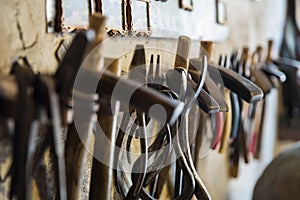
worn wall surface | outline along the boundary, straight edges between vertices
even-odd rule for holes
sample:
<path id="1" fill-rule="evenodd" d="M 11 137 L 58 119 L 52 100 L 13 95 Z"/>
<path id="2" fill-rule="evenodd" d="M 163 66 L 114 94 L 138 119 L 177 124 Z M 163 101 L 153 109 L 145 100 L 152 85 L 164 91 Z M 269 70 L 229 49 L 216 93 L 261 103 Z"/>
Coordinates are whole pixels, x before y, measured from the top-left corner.
<path id="1" fill-rule="evenodd" d="M 51 34 L 46 34 L 45 17 L 45 1 L 34 1 L 2 0 L 1 3 L 2 11 L 0 15 L 2 19 L 1 26 L 1 35 L 0 39 L 1 47 L 0 71 L 6 74 L 13 59 L 18 56 L 27 56 L 35 71 L 46 72 L 53 72 L 57 64 L 54 55 L 54 51 L 58 44 L 59 38 Z"/>
<path id="2" fill-rule="evenodd" d="M 12 60 L 18 56 L 26 56 L 36 72 L 49 73 L 53 73 L 57 67 L 57 63 L 54 53 L 61 39 L 60 35 L 46 33 L 45 10 L 45 1 L 35 0 L 30 1 L 8 0 L 1 0 L 1 6 L 2 10 L 0 13 L 1 20 L 0 33 L 0 73 L 8 73 Z M 262 0 L 259 4 L 251 0 L 225 0 L 227 7 L 228 20 L 227 24 L 229 32 L 228 39 L 215 45 L 215 49 L 213 53 L 213 58 L 215 61 L 220 53 L 229 53 L 234 48 L 240 48 L 247 44 L 253 50 L 257 44 L 261 44 L 265 47 L 267 39 L 274 39 L 275 45 L 273 56 L 277 55 L 280 44 L 284 19 L 285 5 L 285 0 Z M 221 200 L 226 198 L 229 185 L 227 159 L 227 155 L 215 152 L 211 152 L 208 156 L 201 160 L 199 168 L 200 174 L 212 195 L 213 199 Z M 210 19 L 215 15 L 214 10 L 204 10 L 206 1 L 202 1 L 193 0 L 198 3 L 203 2 L 201 11 L 205 12 L 199 20 L 199 25 L 203 31 L 203 35 L 208 35 L 211 30 L 207 29 L 201 25 L 201 21 L 206 21 L 206 15 Z M 159 39 L 151 39 L 140 42 L 145 44 L 150 43 L 157 47 L 171 49 L 176 46 L 176 42 L 163 42 Z M 199 49 L 199 41 L 194 41 L 192 55 L 197 57 Z M 197 26 L 197 24 L 190 24 L 188 17 L 183 25 L 188 29 L 192 26 Z M 268 119 L 270 128 L 276 126 L 274 117 Z M 125 69 L 131 56 L 124 56 L 123 66 Z M 274 139 L 274 129 L 266 128 L 266 132 Z M 132 41 L 126 44 L 126 48 L 133 49 L 136 43 Z M 165 59 L 165 65 L 169 66 L 173 64 L 173 59 Z M 236 198 L 237 199 L 249 199 L 249 194 L 244 197 Z M 240 170 L 246 172 L 247 165 Z M 273 149 L 271 144 L 268 149 Z M 111 58 L 112 55 L 105 55 Z M 235 192 L 234 187 L 231 191 Z M 172 20 L 172 15 L 169 19 Z"/>
<path id="3" fill-rule="evenodd" d="M 220 49 L 221 53 L 223 48 L 225 53 L 228 49 L 235 48 L 239 48 L 245 45 L 249 45 L 250 50 L 254 50 L 258 44 L 266 47 L 267 43 L 267 40 L 272 39 L 274 40 L 274 45 L 273 56 L 277 56 L 281 44 L 281 40 L 283 32 L 282 29 L 284 24 L 286 7 L 285 0 L 263 0 L 258 3 L 258 2 L 251 0 L 226 0 L 227 4 L 228 18 L 229 36 L 227 40 L 221 44 L 216 46 Z"/>

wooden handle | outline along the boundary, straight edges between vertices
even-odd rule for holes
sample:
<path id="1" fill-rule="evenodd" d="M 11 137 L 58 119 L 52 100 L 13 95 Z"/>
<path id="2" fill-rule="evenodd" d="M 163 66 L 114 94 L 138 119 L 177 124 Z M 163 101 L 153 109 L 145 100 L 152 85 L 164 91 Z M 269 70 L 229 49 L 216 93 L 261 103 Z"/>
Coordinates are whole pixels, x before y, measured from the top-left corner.
<path id="1" fill-rule="evenodd" d="M 249 47 L 244 47 L 242 53 L 242 60 L 243 72 L 242 72 L 244 76 L 248 73 L 246 73 L 247 71 L 246 66 L 247 68 L 247 63 L 249 56 Z"/>
<path id="2" fill-rule="evenodd" d="M 260 122 L 257 136 L 256 145 L 254 156 L 254 158 L 259 159 L 261 155 L 262 141 L 264 125 L 266 123 L 264 123 L 266 111 L 265 108 L 266 110 L 266 101 L 263 101 L 262 104 L 262 111 L 261 120 Z"/>
<path id="3" fill-rule="evenodd" d="M 258 45 L 256 49 L 256 51 L 258 55 L 258 62 L 262 62 L 262 58 L 263 48 L 262 46 Z"/>
<path id="4" fill-rule="evenodd" d="M 89 15 L 89 30 L 93 30 L 95 35 L 93 40 L 89 45 L 85 52 L 84 58 L 88 58 L 84 61 L 85 66 L 83 66 L 97 71 L 101 71 L 103 66 L 101 62 L 100 63 L 102 57 L 100 53 L 100 51 L 94 51 L 91 55 L 90 53 L 93 49 L 97 47 L 102 41 L 104 37 L 105 29 L 105 21 L 106 19 L 102 14 L 98 13 L 94 13 L 96 14 Z"/>
<path id="5" fill-rule="evenodd" d="M 242 53 L 242 58 L 246 60 L 248 59 L 249 55 L 249 47 L 244 47 Z"/>
<path id="6" fill-rule="evenodd" d="M 228 112 L 226 112 L 225 121 L 225 123 L 223 131 L 224 131 L 222 137 L 221 141 L 220 146 L 219 152 L 222 153 L 228 150 L 228 148 L 229 140 L 232 128 L 232 112 L 231 103 L 230 94 L 230 90 L 226 89 L 225 92 L 224 96 L 228 106 Z"/>
<path id="7" fill-rule="evenodd" d="M 257 53 L 255 52 L 253 52 L 251 58 L 251 67 L 253 67 L 257 65 L 258 58 L 256 61 L 255 59 L 257 55 Z"/>
<path id="8" fill-rule="evenodd" d="M 178 68 L 178 67 L 186 69 L 188 69 L 189 53 L 189 52 L 191 45 L 191 39 L 189 37 L 185 36 L 180 36 L 178 40 L 177 49 L 175 60 L 174 68 Z"/>
<path id="9" fill-rule="evenodd" d="M 89 15 L 89 29 L 91 29 L 95 31 L 96 35 L 96 37 L 93 44 L 95 46 L 102 42 L 103 38 L 104 38 L 105 28 L 105 23 L 106 17 L 104 16 L 100 13 L 95 13 L 91 15 Z"/>
<path id="10" fill-rule="evenodd" d="M 266 61 L 269 62 L 273 61 L 272 60 L 271 56 L 273 45 L 273 40 L 269 40 L 268 43 L 268 48 Z"/>
<path id="11" fill-rule="evenodd" d="M 136 45 L 129 68 L 128 78 L 135 80 L 141 83 L 146 83 L 146 74 L 147 76 L 146 65 L 145 50 L 143 45 L 138 45 L 140 44 Z"/>
<path id="12" fill-rule="evenodd" d="M 121 76 L 121 68 L 120 63 L 118 58 L 104 58 L 104 63 L 105 71 L 107 71 L 111 72 L 117 76 Z M 108 116 L 109 117 L 113 116 L 113 113 L 111 101 L 107 100 L 102 101 L 104 100 L 99 99 L 100 108 L 98 113 L 98 117 L 100 121 L 100 118 L 104 118 L 104 116 Z M 102 95 L 100 94 L 99 94 L 100 96 Z"/>
<path id="13" fill-rule="evenodd" d="M 144 45 L 137 44 L 133 53 L 133 55 L 129 69 L 130 70 L 134 69 L 136 67 L 143 65 L 145 65 L 146 61 L 145 56 L 145 52 Z"/>
<path id="14" fill-rule="evenodd" d="M 213 42 L 211 41 L 201 41 L 201 46 L 207 53 L 208 62 L 210 62 L 213 48 Z M 201 58 L 201 55 L 200 56 Z"/>

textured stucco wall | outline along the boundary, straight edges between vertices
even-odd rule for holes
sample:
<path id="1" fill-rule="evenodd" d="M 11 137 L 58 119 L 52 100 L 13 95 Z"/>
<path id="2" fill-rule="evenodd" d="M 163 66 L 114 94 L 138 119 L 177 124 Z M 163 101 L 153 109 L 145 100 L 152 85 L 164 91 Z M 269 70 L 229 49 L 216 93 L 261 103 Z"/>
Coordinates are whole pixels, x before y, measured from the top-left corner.
<path id="1" fill-rule="evenodd" d="M 45 11 L 45 1 L 40 1 L 36 0 L 32 1 L 2 0 L 1 5 L 2 10 L 0 14 L 1 19 L 0 48 L 1 55 L 0 64 L 0 73 L 7 73 L 13 59 L 18 56 L 27 56 L 35 71 L 50 73 L 54 71 L 57 65 L 56 60 L 54 55 L 54 51 L 58 44 L 60 39 L 52 34 L 47 34 L 46 31 L 45 18 L 46 20 Z"/>
<path id="2" fill-rule="evenodd" d="M 285 0 L 261 0 L 259 3 L 252 0 L 224 0 L 227 4 L 228 22 L 229 32 L 228 39 L 220 44 L 216 45 L 217 50 L 215 52 L 215 56 L 218 56 L 218 53 L 225 53 L 229 51 L 233 48 L 240 48 L 247 44 L 250 48 L 250 51 L 255 49 L 258 44 L 259 44 L 265 47 L 267 46 L 267 39 L 274 39 L 274 46 L 273 55 L 277 57 L 280 46 L 283 32 L 282 31 L 285 19 L 285 11 L 286 9 Z"/>

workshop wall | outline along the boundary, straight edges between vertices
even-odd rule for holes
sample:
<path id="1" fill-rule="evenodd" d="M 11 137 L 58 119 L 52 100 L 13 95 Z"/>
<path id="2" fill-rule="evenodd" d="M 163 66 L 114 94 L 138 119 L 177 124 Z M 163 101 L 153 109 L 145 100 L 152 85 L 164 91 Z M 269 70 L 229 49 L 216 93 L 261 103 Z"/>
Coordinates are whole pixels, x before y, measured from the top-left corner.
<path id="1" fill-rule="evenodd" d="M 16 0 L 2 0 L 0 16 L 2 23 L 0 30 L 0 74 L 5 74 L 9 72 L 11 62 L 18 56 L 26 56 L 33 67 L 34 71 L 44 73 L 53 73 L 57 66 L 57 61 L 55 57 L 55 53 L 62 39 L 61 34 L 56 34 L 46 33 L 46 19 L 45 15 L 46 5 L 45 1 L 35 0 L 26 0 L 22 1 Z M 216 61 L 220 53 L 227 53 L 231 52 L 232 48 L 240 48 L 247 44 L 253 50 L 259 44 L 265 46 L 268 39 L 274 39 L 274 46 L 273 55 L 277 57 L 280 46 L 285 16 L 285 0 L 263 0 L 259 3 L 251 0 L 224 0 L 227 5 L 227 18 L 228 38 L 221 43 L 216 43 L 213 54 L 213 59 Z M 227 156 L 216 152 L 211 152 L 207 157 L 201 160 L 199 168 L 200 174 L 213 198 L 217 200 L 226 198 L 227 194 L 229 180 L 228 175 Z M 215 10 L 210 1 L 204 0 L 194 0 L 194 7 L 201 6 L 201 18 L 197 19 L 200 27 L 198 34 L 209 35 L 211 25 L 205 28 L 205 22 L 206 18 L 211 19 L 215 17 Z M 162 5 L 164 10 L 166 8 L 169 15 L 169 20 L 172 20 L 172 14 L 176 15 L 176 10 L 167 7 L 168 3 L 174 5 L 170 1 Z M 190 29 L 191 26 L 197 26 L 199 25 L 189 23 L 189 18 L 184 18 L 184 23 L 182 23 L 182 29 Z M 276 118 L 268 118 L 270 127 L 276 127 Z M 165 44 L 159 39 L 149 39 L 153 42 L 160 46 Z M 274 129 L 267 129 L 264 131 L 270 133 L 272 138 L 276 138 L 273 134 Z M 199 42 L 194 40 L 194 49 L 197 49 Z M 221 28 L 222 35 L 227 34 L 225 28 Z M 155 4 L 154 9 L 157 9 L 158 2 L 153 1 Z M 272 144 L 269 144 L 268 149 L 272 151 Z M 193 50 L 192 54 L 197 55 L 197 50 Z M 123 66 L 126 66 L 126 58 L 124 58 Z M 204 9 L 208 3 L 210 9 Z M 276 101 L 274 101 L 272 106 L 276 106 Z M 245 166 L 242 170 L 247 170 Z M 171 43 L 165 43 L 166 45 Z"/>

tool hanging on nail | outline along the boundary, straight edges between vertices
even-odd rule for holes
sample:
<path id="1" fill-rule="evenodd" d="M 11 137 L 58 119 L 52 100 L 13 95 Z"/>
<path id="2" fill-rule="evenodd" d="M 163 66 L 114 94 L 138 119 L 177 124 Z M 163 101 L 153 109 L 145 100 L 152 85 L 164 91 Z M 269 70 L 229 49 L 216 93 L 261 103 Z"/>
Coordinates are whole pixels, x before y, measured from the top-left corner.
<path id="1" fill-rule="evenodd" d="M 166 56 L 164 51 L 148 50 L 148 41 L 136 40 L 140 43 L 123 43 L 129 46 L 135 45 L 129 65 L 127 55 L 113 58 L 104 57 L 104 16 L 97 13 L 90 16 L 88 29 L 77 32 L 61 61 L 54 75 L 46 75 L 33 72 L 27 59 L 22 57 L 13 62 L 11 74 L 0 78 L 0 117 L 14 121 L 14 135 L 3 137 L 12 142 L 12 168 L 6 177 L 0 177 L 0 184 L 11 175 L 10 197 L 18 199 L 32 199 L 35 186 L 31 183 L 37 184 L 37 192 L 40 198 L 79 199 L 143 199 L 152 200 L 162 198 L 164 186 L 172 199 L 212 199 L 197 169 L 202 157 L 215 149 L 229 156 L 230 176 L 237 177 L 241 157 L 245 163 L 251 162 L 252 154 L 259 159 L 263 143 L 263 136 L 265 112 L 268 95 L 285 81 L 286 77 L 277 65 L 287 65 L 285 59 L 271 60 L 272 41 L 268 43 L 267 59 L 263 58 L 263 47 L 259 45 L 252 54 L 247 46 L 241 53 L 235 49 L 231 54 L 221 54 L 218 64 L 212 60 L 213 41 L 201 41 L 200 56 L 196 58 L 190 58 L 193 43 L 188 36 L 180 36 L 177 41 L 177 45 L 173 55 Z M 0 161 L 9 157 L 7 153 L 0 157 Z M 121 73 L 122 69 L 128 69 L 128 73 Z M 93 51 L 96 47 L 103 48 L 98 51 Z M 0 134 L 0 145 L 3 138 Z"/>

